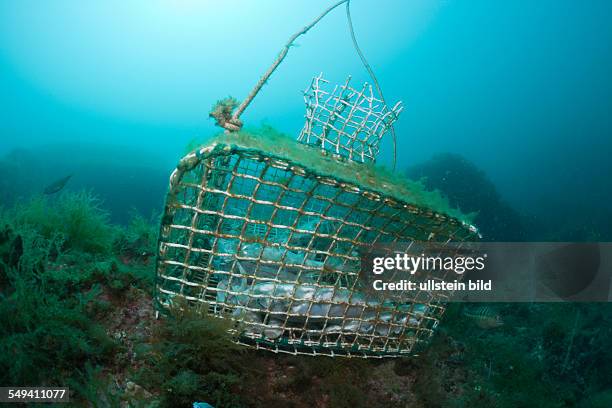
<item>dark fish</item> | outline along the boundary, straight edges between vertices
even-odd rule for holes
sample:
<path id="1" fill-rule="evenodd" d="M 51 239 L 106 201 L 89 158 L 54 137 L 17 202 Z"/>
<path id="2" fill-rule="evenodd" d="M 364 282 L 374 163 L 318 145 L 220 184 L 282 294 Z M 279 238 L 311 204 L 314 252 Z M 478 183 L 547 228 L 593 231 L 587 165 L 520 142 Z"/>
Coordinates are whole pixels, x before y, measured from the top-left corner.
<path id="1" fill-rule="evenodd" d="M 50 184 L 46 187 L 45 188 L 43 192 L 48 195 L 57 193 L 63 189 L 69 180 L 72 176 L 73 175 L 69 175 L 67 176 L 57 180 Z"/>
<path id="2" fill-rule="evenodd" d="M 495 313 L 491 308 L 484 306 L 482 307 L 478 307 L 474 309 L 464 311 L 464 315 L 475 323 L 479 327 L 483 329 L 490 329 L 499 327 L 503 325 L 504 323 L 500 315 Z"/>

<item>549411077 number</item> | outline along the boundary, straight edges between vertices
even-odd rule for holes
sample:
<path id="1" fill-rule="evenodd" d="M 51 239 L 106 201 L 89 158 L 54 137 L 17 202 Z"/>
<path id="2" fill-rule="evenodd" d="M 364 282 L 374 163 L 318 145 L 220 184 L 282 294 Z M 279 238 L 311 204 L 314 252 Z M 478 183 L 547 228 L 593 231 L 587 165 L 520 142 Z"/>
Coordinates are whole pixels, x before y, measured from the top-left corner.
<path id="1" fill-rule="evenodd" d="M 69 402 L 69 389 L 64 387 L 0 387 L 0 402 Z"/>

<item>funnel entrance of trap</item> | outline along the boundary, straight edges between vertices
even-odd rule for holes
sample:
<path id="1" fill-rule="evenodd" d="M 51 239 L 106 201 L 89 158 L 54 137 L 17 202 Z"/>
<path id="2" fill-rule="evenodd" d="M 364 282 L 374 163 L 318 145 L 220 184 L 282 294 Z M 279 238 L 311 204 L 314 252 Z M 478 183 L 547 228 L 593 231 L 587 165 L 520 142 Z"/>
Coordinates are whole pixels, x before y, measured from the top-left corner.
<path id="1" fill-rule="evenodd" d="M 306 122 L 298 138 L 300 142 L 321 147 L 326 152 L 360 162 L 375 162 L 381 140 L 386 133 L 397 119 L 402 109 L 401 102 L 397 102 L 391 109 L 380 99 L 375 96 L 372 86 L 366 83 L 358 89 L 350 87 L 350 76 L 343 85 L 337 85 L 330 89 L 328 82 L 320 75 L 314 77 L 309 87 L 304 93 L 304 99 L 306 106 Z"/>

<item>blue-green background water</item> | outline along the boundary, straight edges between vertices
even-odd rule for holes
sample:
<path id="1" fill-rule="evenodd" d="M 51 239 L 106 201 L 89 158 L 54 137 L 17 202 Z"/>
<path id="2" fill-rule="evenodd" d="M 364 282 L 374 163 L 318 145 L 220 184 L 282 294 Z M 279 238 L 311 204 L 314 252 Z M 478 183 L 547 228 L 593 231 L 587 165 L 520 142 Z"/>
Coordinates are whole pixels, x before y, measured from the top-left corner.
<path id="1" fill-rule="evenodd" d="M 319 14 L 331 1 L 109 1 L 89 2 L 69 1 L 41 2 L 27 0 L 0 2 L 0 154 L 20 164 L 2 184 L 17 196 L 41 188 L 49 181 L 74 172 L 69 188 L 91 188 L 103 196 L 108 206 L 117 210 L 133 206 L 145 213 L 160 206 L 170 172 L 193 138 L 204 139 L 218 131 L 206 114 L 217 99 L 230 95 L 242 99 L 276 56 L 288 37 Z M 544 218 L 554 212 L 556 219 L 568 219 L 585 212 L 595 224 L 609 219 L 612 196 L 610 187 L 612 139 L 612 5 L 610 1 L 378 1 L 352 0 L 352 13 L 358 40 L 378 76 L 389 102 L 402 100 L 406 107 L 397 125 L 399 170 L 428 159 L 435 153 L 458 152 L 483 170 L 510 206 L 527 215 Z M 356 83 L 369 80 L 350 42 L 344 9 L 339 7 L 301 39 L 243 117 L 247 125 L 267 123 L 296 136 L 303 123 L 304 106 L 300 92 L 319 71 L 335 83 L 351 74 Z M 380 163 L 390 165 L 390 145 L 387 139 Z"/>
<path id="2" fill-rule="evenodd" d="M 244 98 L 289 38 L 333 1 L 231 0 L 52 1 L 0 0 L 0 386 L 70 386 L 76 403 L 116 406 L 140 397 L 134 385 L 151 392 L 159 406 L 189 406 L 194 401 L 206 401 L 216 406 L 374 407 L 383 406 L 549 407 L 608 408 L 612 406 L 612 303 L 504 303 L 485 305 L 450 304 L 431 344 L 419 358 L 372 363 L 239 352 L 223 340 L 226 326 L 212 325 L 199 315 L 155 320 L 153 305 L 157 229 L 160 212 L 171 171 L 194 139 L 202 141 L 220 131 L 207 116 L 212 104 L 228 95 Z M 488 241 L 612 241 L 612 159 L 612 1 L 545 0 L 517 1 L 351 0 L 356 34 L 391 104 L 401 99 L 406 107 L 397 124 L 399 173 L 429 177 L 428 186 L 440 188 L 465 212 L 478 211 L 476 223 Z M 338 8 L 301 39 L 243 116 L 247 127 L 266 123 L 296 137 L 303 124 L 304 106 L 301 93 L 319 72 L 336 84 L 352 74 L 355 84 L 369 79 L 352 46 L 343 8 Z M 37 201 L 47 185 L 72 173 L 64 191 Z M 494 314 L 504 319 L 502 327 L 483 328 L 480 318 Z M 391 165 L 391 142 L 385 140 L 379 163 Z M 103 199 L 103 212 L 91 195 L 77 193 L 84 188 Z M 114 223 L 132 223 L 123 229 L 107 224 L 106 210 Z M 132 217 L 134 208 L 145 218 Z"/>

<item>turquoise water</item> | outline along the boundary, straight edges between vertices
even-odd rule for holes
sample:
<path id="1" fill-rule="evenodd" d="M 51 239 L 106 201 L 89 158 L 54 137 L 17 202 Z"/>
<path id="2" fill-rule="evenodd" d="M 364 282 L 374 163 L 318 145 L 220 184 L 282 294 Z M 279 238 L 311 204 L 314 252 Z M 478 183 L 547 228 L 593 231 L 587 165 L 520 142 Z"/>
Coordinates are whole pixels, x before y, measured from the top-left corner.
<path id="1" fill-rule="evenodd" d="M 329 6 L 331 1 L 226 1 L 168 0 L 99 2 L 9 0 L 0 2 L 0 385 L 71 385 L 76 403 L 108 401 L 100 406 L 119 406 L 119 399 L 177 407 L 205 400 L 216 406 L 328 406 L 611 407 L 612 322 L 609 303 L 534 304 L 450 305 L 430 347 L 417 359 L 364 363 L 248 352 L 230 343 L 224 322 L 189 313 L 162 320 L 154 319 L 153 300 L 159 221 L 171 171 L 189 148 L 221 131 L 207 115 L 216 101 L 229 95 L 243 99 L 272 62 L 289 37 Z M 391 105 L 401 99 L 405 107 L 397 123 L 397 172 L 419 179 L 448 196 L 451 205 L 475 216 L 474 222 L 488 241 L 612 241 L 612 192 L 609 179 L 612 174 L 612 1 L 541 0 L 536 2 L 353 0 L 350 6 L 357 37 Z M 351 43 L 344 8 L 335 9 L 297 43 L 242 118 L 248 128 L 269 125 L 296 138 L 305 121 L 302 92 L 319 72 L 336 84 L 351 74 L 355 85 L 370 80 Z M 378 164 L 392 166 L 392 143 L 385 138 Z M 499 316 L 504 326 L 487 327 Z"/>
<path id="2" fill-rule="evenodd" d="M 612 5 L 605 1 L 486 2 L 381 1 L 374 4 L 357 0 L 351 5 L 356 34 L 390 101 L 402 100 L 406 107 L 397 125 L 399 168 L 418 163 L 439 152 L 459 153 L 484 170 L 507 201 L 522 211 L 542 216 L 552 207 L 562 208 L 566 215 L 579 210 L 600 214 L 612 198 L 607 180 L 612 171 L 607 155 L 612 146 L 610 109 L 612 58 L 610 50 Z M 113 148 L 117 146 L 139 152 L 132 161 L 152 161 L 161 173 L 168 173 L 193 138 L 205 139 L 218 130 L 206 115 L 214 101 L 229 94 L 243 99 L 292 33 L 319 14 L 329 2 L 238 1 L 224 2 L 198 1 L 100 2 L 93 4 L 65 0 L 56 2 L 13 1 L 0 3 L 0 104 L 2 108 L 0 154 L 18 147 L 44 153 L 49 145 L 63 144 L 85 156 L 92 154 L 92 144 Z M 313 75 L 320 73 L 337 83 L 350 74 L 359 82 L 369 79 L 350 43 L 343 8 L 338 8 L 301 39 L 243 117 L 247 125 L 257 126 L 263 121 L 296 136 L 302 126 L 304 109 L 300 91 L 305 89 Z M 76 175 L 72 187 L 94 186 L 101 180 Z M 388 139 L 380 161 L 389 165 L 390 151 Z"/>

